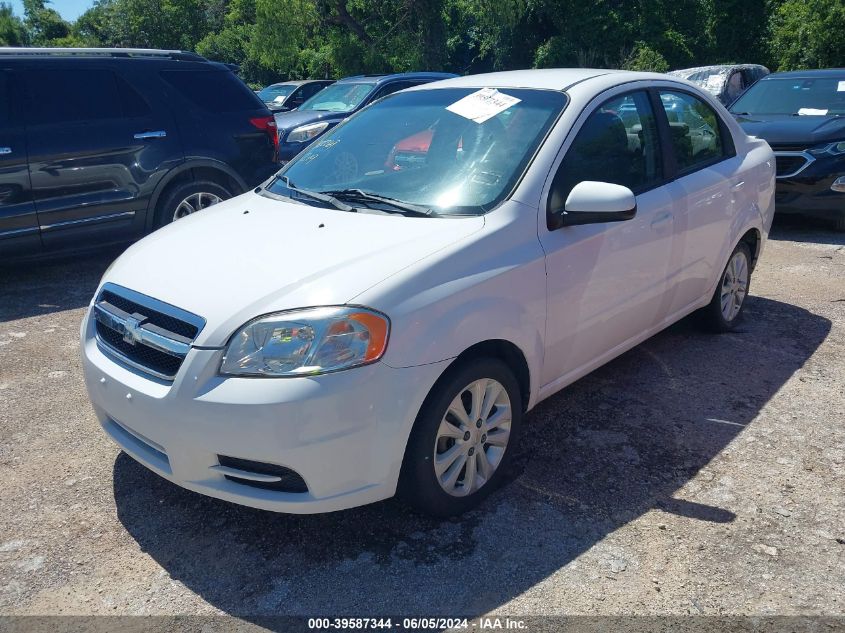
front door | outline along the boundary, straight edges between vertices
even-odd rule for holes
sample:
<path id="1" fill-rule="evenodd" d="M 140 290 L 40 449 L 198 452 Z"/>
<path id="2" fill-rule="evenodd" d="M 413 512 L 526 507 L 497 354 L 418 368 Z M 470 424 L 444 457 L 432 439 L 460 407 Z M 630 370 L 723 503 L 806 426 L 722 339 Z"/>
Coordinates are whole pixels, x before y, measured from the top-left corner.
<path id="1" fill-rule="evenodd" d="M 673 227 L 672 198 L 662 185 L 664 179 L 663 164 L 654 112 L 649 95 L 644 91 L 634 91 L 611 97 L 592 110 L 581 126 L 556 171 L 548 197 L 548 210 L 561 209 L 571 189 L 581 181 L 611 182 L 629 187 L 637 196 L 637 213 L 634 219 L 623 222 L 561 227 L 555 230 L 540 226 L 540 239 L 546 253 L 547 295 L 546 353 L 542 379 L 544 391 L 550 393 L 608 360 L 633 339 L 653 328 L 664 317 L 666 280 L 671 252 Z"/>
<path id="2" fill-rule="evenodd" d="M 174 142 L 175 130 L 160 128 L 149 122 L 149 108 L 141 97 L 120 77 L 110 69 L 93 66 L 65 68 L 52 64 L 48 67 L 29 68 L 20 76 L 26 85 L 30 175 L 44 249 L 88 247 L 136 238 L 144 232 L 151 185 L 160 174 L 161 166 L 157 160 L 150 161 L 146 151 Z"/>
<path id="3" fill-rule="evenodd" d="M 20 118 L 19 101 L 12 96 L 19 94 L 12 84 L 13 76 L 5 70 L 0 69 L 0 264 L 8 257 L 24 255 L 37 254 L 41 248 L 37 218 L 32 198 L 27 159 L 27 150 L 24 126 Z"/>

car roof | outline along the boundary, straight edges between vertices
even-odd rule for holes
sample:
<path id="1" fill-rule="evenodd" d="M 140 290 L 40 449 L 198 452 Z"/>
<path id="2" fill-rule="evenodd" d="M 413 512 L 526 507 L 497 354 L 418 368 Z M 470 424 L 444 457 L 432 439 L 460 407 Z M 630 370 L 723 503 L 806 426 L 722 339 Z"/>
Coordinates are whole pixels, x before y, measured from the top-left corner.
<path id="1" fill-rule="evenodd" d="M 767 80 L 786 78 L 828 78 L 841 77 L 845 76 L 845 68 L 830 68 L 826 69 L 806 70 L 801 70 L 773 73 L 762 79 Z"/>
<path id="2" fill-rule="evenodd" d="M 415 87 L 410 90 L 441 88 L 519 88 L 542 89 L 563 91 L 579 83 L 602 76 L 613 79 L 612 83 L 623 83 L 640 80 L 678 80 L 665 74 L 605 69 L 565 68 L 556 69 L 537 69 L 499 72 L 456 77 L 432 84 Z"/>
<path id="3" fill-rule="evenodd" d="M 671 70 L 667 74 L 674 76 L 681 76 L 689 74 L 694 74 L 707 71 L 715 73 L 737 69 L 752 69 L 754 68 L 768 70 L 766 67 L 759 64 L 752 64 L 745 63 L 741 64 L 723 64 L 709 65 Z"/>
<path id="4" fill-rule="evenodd" d="M 292 80 L 274 83 L 265 87 L 271 87 L 287 85 L 295 85 L 297 86 L 317 82 L 327 82 L 331 83 L 335 80 L 327 79 L 308 79 L 304 80 Z"/>
<path id="5" fill-rule="evenodd" d="M 366 83 L 376 85 L 397 80 L 422 80 L 437 81 L 445 79 L 457 77 L 454 73 L 434 72 L 406 72 L 408 73 L 376 74 L 351 76 L 340 79 L 335 83 Z"/>

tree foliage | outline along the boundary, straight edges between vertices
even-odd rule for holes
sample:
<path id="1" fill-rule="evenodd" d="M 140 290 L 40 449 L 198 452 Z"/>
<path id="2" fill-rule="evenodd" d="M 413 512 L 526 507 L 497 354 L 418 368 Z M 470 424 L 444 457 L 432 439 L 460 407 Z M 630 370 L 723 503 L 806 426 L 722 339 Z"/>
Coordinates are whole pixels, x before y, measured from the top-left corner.
<path id="1" fill-rule="evenodd" d="M 555 0 L 95 0 L 94 6 L 72 23 L 64 22 L 48 0 L 25 0 L 23 21 L 0 1 L 0 41 L 6 45 L 155 47 L 195 50 L 210 58 L 239 65 L 245 79 L 258 84 L 288 78 L 335 77 L 353 74 L 428 69 L 463 73 L 533 67 L 588 66 L 656 70 L 731 61 L 764 63 L 779 69 L 845 65 L 845 0 Z"/>
<path id="2" fill-rule="evenodd" d="M 772 53 L 774 64 L 778 67 L 800 69 L 840 66 L 845 66 L 845 2 L 841 0 L 787 0 L 775 10 L 772 21 L 771 38 Z"/>

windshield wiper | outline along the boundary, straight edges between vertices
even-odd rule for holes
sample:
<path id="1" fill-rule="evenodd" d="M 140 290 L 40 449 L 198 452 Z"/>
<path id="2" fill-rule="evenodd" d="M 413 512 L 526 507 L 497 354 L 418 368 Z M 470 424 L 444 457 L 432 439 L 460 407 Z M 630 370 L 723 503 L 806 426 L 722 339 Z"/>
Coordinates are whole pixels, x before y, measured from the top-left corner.
<path id="1" fill-rule="evenodd" d="M 283 176 L 279 179 L 284 181 L 288 189 L 311 199 L 328 203 L 339 210 L 350 212 L 356 212 L 355 208 L 339 200 L 328 193 L 313 191 L 299 188 L 292 184 L 287 176 Z"/>
<path id="2" fill-rule="evenodd" d="M 360 189 L 343 189 L 341 190 L 333 190 L 320 192 L 320 193 L 338 200 L 345 200 L 350 202 L 371 203 L 379 203 L 385 205 L 387 208 L 381 210 L 423 217 L 431 217 L 437 214 L 430 208 L 420 205 L 404 202 L 394 198 L 364 191 Z"/>

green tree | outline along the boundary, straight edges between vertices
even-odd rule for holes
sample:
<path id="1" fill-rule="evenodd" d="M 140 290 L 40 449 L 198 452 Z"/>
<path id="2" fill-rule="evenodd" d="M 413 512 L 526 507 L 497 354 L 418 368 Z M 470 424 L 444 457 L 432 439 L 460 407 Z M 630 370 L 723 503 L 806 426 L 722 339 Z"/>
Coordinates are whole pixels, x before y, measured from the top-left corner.
<path id="1" fill-rule="evenodd" d="M 669 70 L 669 65 L 662 54 L 648 46 L 645 42 L 639 41 L 635 45 L 632 51 L 622 64 L 622 68 L 628 70 L 659 72 L 660 73 L 665 72 Z"/>
<path id="2" fill-rule="evenodd" d="M 845 58 L 845 2 L 841 0 L 787 0 L 777 8 L 772 17 L 770 53 L 775 67 L 782 70 L 831 67 L 843 65 Z"/>
<path id="3" fill-rule="evenodd" d="M 47 7 L 49 0 L 23 0 L 25 18 L 24 23 L 28 33 L 28 39 L 34 46 L 56 46 L 56 41 L 70 36 L 70 25 L 62 19 L 60 15 L 54 9 Z"/>
<path id="4" fill-rule="evenodd" d="M 4 3 L 0 3 L 0 46 L 24 46 L 27 42 L 27 33 L 24 25 L 20 18 L 15 15 L 10 4 Z"/>

